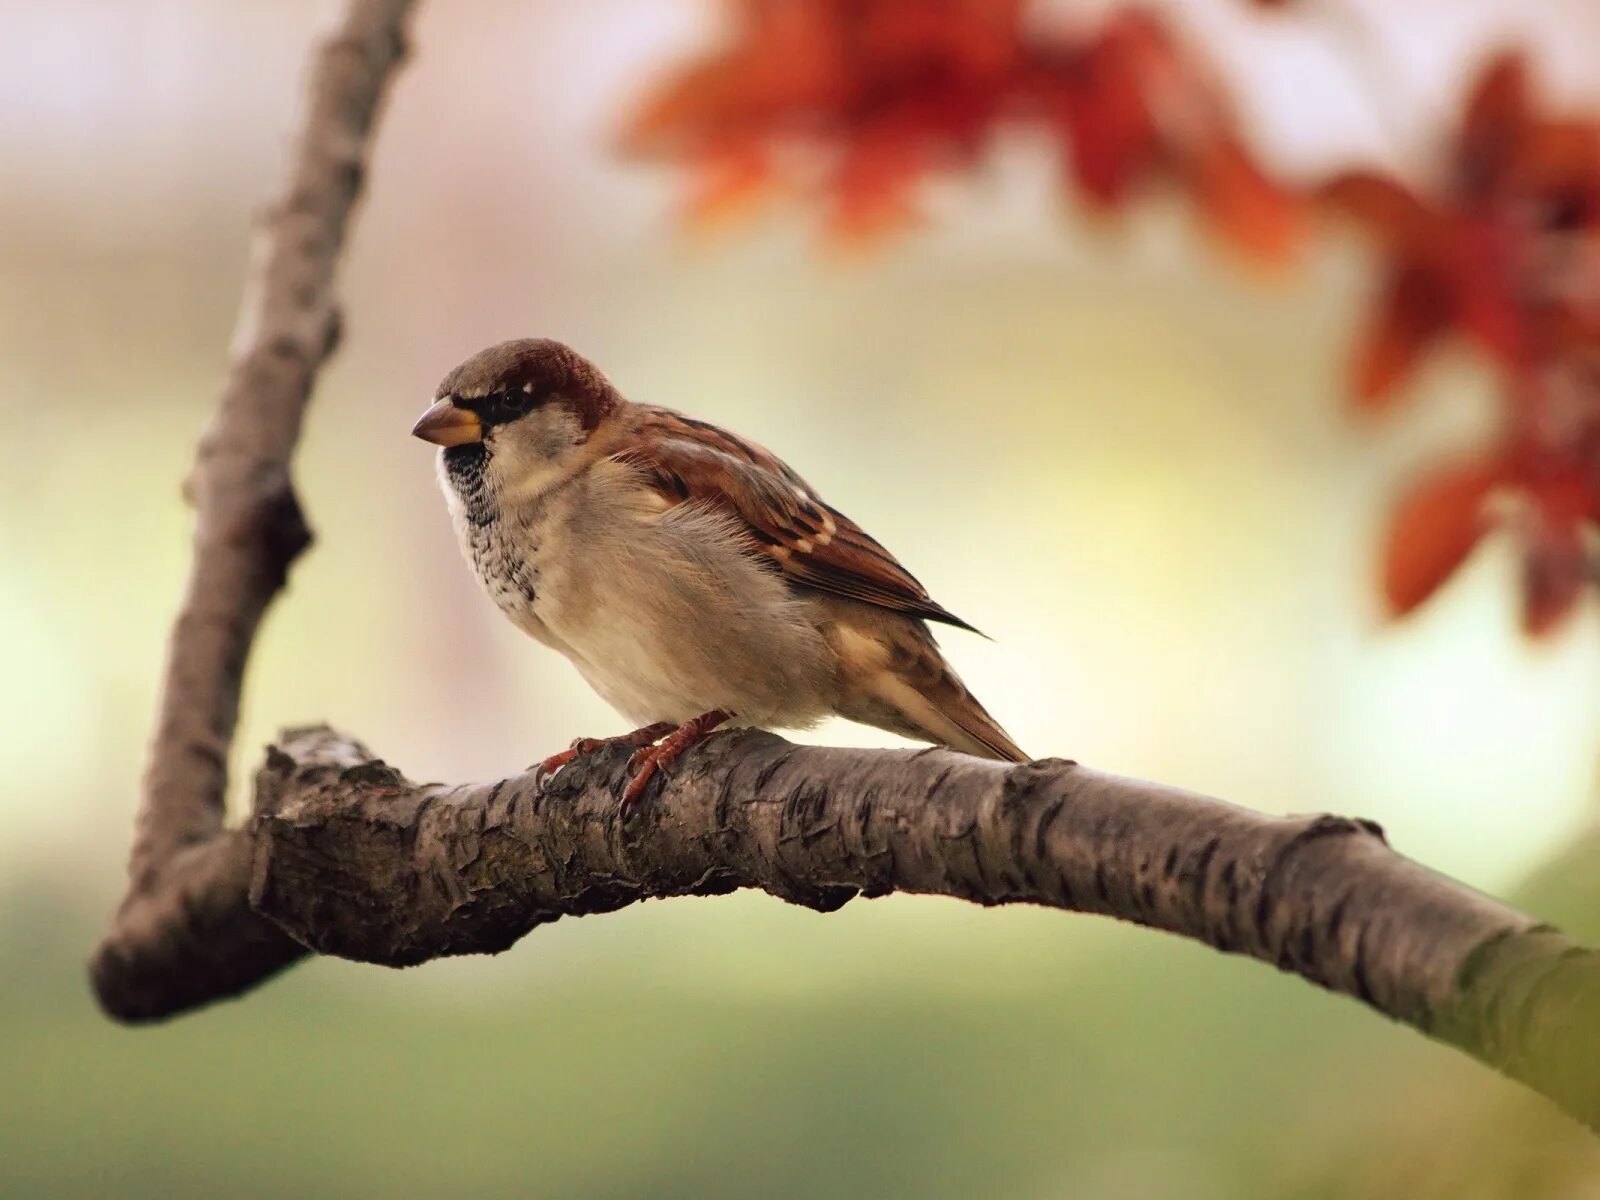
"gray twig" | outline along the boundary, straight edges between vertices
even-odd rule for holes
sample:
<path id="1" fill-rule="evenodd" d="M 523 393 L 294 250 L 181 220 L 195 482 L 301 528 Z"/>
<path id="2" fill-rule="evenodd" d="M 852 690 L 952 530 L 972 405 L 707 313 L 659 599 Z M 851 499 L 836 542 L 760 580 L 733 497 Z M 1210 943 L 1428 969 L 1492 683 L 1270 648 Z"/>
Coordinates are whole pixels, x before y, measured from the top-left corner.
<path id="1" fill-rule="evenodd" d="M 337 344 L 340 320 L 332 283 L 385 89 L 404 56 L 406 23 L 414 0 L 350 0 L 337 27 L 315 50 L 300 130 L 294 141 L 281 194 L 261 216 L 229 373 L 185 490 L 196 511 L 191 572 L 169 642 L 164 680 L 137 819 L 128 894 L 90 969 L 103 999 L 113 978 L 136 991 L 137 962 L 158 947 L 168 989 L 186 990 L 195 1003 L 245 985 L 298 957 L 302 950 L 267 921 L 233 909 L 223 927 L 187 918 L 222 911 L 213 901 L 248 850 L 240 834 L 224 831 L 226 776 L 246 660 L 261 618 L 311 537 L 292 488 L 289 467 L 316 373 Z M 119 1003 L 139 1007 L 133 992 L 124 992 Z"/>

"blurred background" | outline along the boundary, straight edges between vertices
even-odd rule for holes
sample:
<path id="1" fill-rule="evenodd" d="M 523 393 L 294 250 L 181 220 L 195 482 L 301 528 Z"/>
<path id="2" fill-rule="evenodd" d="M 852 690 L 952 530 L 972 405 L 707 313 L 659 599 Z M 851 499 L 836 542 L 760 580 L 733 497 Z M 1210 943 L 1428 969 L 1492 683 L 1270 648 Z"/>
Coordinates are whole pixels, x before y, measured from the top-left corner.
<path id="1" fill-rule="evenodd" d="M 242 788 L 278 726 L 323 719 L 357 734 L 414 778 L 493 778 L 620 722 L 562 661 L 519 635 L 494 611 L 456 555 L 427 448 L 406 436 L 440 376 L 465 355 L 507 336 L 553 335 L 597 359 L 626 393 L 728 425 L 772 447 L 888 545 L 943 603 L 997 638 L 942 638 L 965 679 L 1025 747 L 1283 812 L 1330 810 L 1378 819 L 1399 851 L 1582 933 L 1600 932 L 1600 903 L 1582 847 L 1596 801 L 1600 628 L 1592 598 L 1544 640 L 1518 634 L 1514 550 L 1493 537 L 1420 612 L 1385 623 L 1373 567 L 1395 490 L 1423 463 L 1482 439 L 1495 418 L 1493 373 L 1459 347 L 1428 358 L 1403 410 L 1356 420 L 1344 400 L 1349 344 L 1374 287 L 1370 246 L 1342 229 L 1318 229 L 1295 272 L 1240 271 L 1173 198 L 1156 195 L 1109 221 L 1064 198 L 1053 161 L 1026 132 L 1000 137 L 974 170 L 929 186 L 926 224 L 846 256 L 819 247 L 814 210 L 791 203 L 709 237 L 684 232 L 681 170 L 618 154 L 618 129 L 655 80 L 714 42 L 726 8 L 709 0 L 481 1 L 421 7 L 413 59 L 396 86 L 343 277 L 348 336 L 316 394 L 296 474 L 317 538 L 256 644 L 233 771 Z M 0 1196 L 507 1196 L 1527 1197 L 1600 1195 L 1600 1145 L 1541 1102 L 1463 1058 L 1271 969 L 1101 919 L 911 897 L 858 903 L 825 918 L 758 895 L 654 904 L 540 930 L 505 955 L 396 972 L 316 960 L 246 997 L 149 1029 L 114 1027 L 94 1009 L 82 966 L 118 896 L 160 660 L 187 561 L 190 519 L 177 490 L 223 373 L 245 262 L 248 215 L 274 188 L 310 41 L 332 8 L 318 1 L 0 0 L 0 450 L 0 1079 Z M 1229 0 L 1154 5 L 1219 65 L 1256 153 L 1292 177 L 1356 161 L 1408 162 L 1445 137 L 1473 69 L 1493 47 L 1527 46 L 1554 101 L 1600 106 L 1600 11 L 1588 0 L 1327 0 L 1346 16 L 1289 24 Z M 840 744 L 889 744 L 888 735 L 838 723 L 816 736 Z M 1057 1 L 1090 21 L 1111 5 Z"/>

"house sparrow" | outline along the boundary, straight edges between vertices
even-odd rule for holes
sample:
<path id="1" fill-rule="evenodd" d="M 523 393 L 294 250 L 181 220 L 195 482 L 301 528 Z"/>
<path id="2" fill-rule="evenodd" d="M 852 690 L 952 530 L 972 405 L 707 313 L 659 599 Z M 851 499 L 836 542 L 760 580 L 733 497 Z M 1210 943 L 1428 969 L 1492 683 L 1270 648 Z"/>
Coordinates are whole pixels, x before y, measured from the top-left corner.
<path id="1" fill-rule="evenodd" d="M 652 775 L 721 723 L 805 729 L 830 713 L 986 758 L 1025 762 L 1027 757 L 964 687 L 935 644 L 926 621 L 974 628 L 941 607 L 887 551 L 771 453 L 721 428 L 670 410 L 629 402 L 591 362 L 555 340 L 525 339 L 492 346 L 450 371 L 412 433 L 440 447 L 438 474 L 463 552 L 493 601 L 520 629 L 566 655 L 599 695 L 642 728 L 620 739 L 582 739 L 544 763 L 551 770 L 608 741 L 638 746 L 624 805 L 639 797 Z"/>

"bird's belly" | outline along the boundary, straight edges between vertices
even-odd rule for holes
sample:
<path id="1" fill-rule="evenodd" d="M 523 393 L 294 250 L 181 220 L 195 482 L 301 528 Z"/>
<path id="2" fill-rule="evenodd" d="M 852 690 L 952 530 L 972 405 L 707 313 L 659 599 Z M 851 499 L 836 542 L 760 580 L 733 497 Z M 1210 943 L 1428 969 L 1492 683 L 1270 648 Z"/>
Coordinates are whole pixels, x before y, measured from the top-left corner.
<path id="1" fill-rule="evenodd" d="M 715 521 L 698 528 L 689 516 L 652 523 L 622 522 L 582 541 L 583 550 L 541 563 L 531 613 L 599 695 L 635 722 L 682 721 L 716 708 L 732 713 L 740 723 L 796 728 L 810 726 L 835 708 L 838 664 L 819 631 L 813 602 L 795 595 L 775 573 L 763 568 Z"/>

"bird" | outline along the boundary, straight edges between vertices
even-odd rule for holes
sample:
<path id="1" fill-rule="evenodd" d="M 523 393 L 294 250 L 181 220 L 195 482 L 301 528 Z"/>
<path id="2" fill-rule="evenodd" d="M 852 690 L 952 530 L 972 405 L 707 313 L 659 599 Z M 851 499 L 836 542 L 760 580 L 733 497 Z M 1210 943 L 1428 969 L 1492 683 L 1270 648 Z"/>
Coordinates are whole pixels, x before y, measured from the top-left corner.
<path id="1" fill-rule="evenodd" d="M 653 777 L 721 725 L 805 729 L 831 714 L 987 759 L 1024 763 L 1029 758 L 961 682 L 933 638 L 929 622 L 978 632 L 938 603 L 888 551 L 774 454 L 726 429 L 673 410 L 627 400 L 596 365 L 558 340 L 525 338 L 492 345 L 448 371 L 411 433 L 438 447 L 437 474 L 461 550 L 490 599 L 518 629 L 565 655 L 595 692 L 639 729 L 617 738 L 581 738 L 540 765 L 552 772 L 608 743 L 634 747 L 621 806 L 637 802 Z"/>

